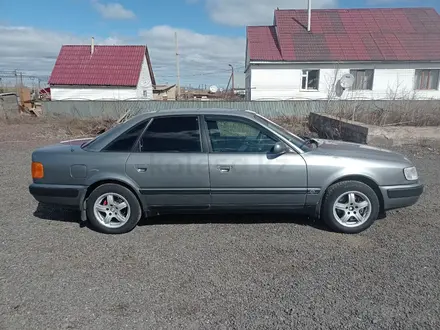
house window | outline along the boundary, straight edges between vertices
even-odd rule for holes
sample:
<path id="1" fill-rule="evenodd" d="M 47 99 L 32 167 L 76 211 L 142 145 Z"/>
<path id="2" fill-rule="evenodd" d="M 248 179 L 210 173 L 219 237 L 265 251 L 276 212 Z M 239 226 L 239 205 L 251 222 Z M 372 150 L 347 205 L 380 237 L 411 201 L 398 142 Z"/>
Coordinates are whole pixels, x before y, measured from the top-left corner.
<path id="1" fill-rule="evenodd" d="M 143 90 L 143 95 L 144 97 L 148 97 L 148 90 Z"/>
<path id="2" fill-rule="evenodd" d="M 302 70 L 302 75 L 301 90 L 316 90 L 317 92 L 319 85 L 319 70 Z"/>
<path id="3" fill-rule="evenodd" d="M 436 69 L 425 69 L 423 70 L 416 70 L 415 77 L 415 89 L 418 90 L 434 90 L 438 89 L 439 79 L 439 72 L 440 70 Z"/>
<path id="4" fill-rule="evenodd" d="M 367 69 L 365 70 L 350 70 L 350 74 L 354 75 L 355 80 L 353 85 L 351 89 L 354 90 L 372 90 L 373 86 L 374 69 Z"/>

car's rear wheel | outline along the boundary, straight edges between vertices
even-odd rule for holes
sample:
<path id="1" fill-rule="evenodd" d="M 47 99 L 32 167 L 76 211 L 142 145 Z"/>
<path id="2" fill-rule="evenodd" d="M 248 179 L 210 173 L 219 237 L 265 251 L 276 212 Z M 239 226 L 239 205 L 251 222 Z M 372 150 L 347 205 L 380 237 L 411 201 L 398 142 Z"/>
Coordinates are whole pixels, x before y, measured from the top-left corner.
<path id="1" fill-rule="evenodd" d="M 356 181 L 343 181 L 332 185 L 328 188 L 323 201 L 323 208 L 322 217 L 325 223 L 332 229 L 339 232 L 348 233 L 358 233 L 363 231 L 370 227 L 378 217 L 380 206 L 379 200 L 377 195 L 371 187 L 364 183 Z"/>
<path id="2" fill-rule="evenodd" d="M 130 190 L 123 186 L 116 184 L 103 184 L 95 189 L 90 195 L 87 201 L 87 217 L 94 228 L 104 233 L 113 234 L 121 234 L 131 231 L 137 224 L 141 217 L 141 207 L 135 195 Z"/>

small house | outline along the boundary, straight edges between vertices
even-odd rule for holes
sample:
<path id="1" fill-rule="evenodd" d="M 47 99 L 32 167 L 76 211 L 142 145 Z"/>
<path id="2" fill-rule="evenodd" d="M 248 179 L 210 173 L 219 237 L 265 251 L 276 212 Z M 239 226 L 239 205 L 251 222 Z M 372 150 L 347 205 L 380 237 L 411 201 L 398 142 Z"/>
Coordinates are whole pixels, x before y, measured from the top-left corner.
<path id="1" fill-rule="evenodd" d="M 92 45 L 64 45 L 61 49 L 49 80 L 51 95 L 51 100 L 153 100 L 153 89 L 156 83 L 147 46 L 129 45 L 95 45 L 92 41 Z"/>

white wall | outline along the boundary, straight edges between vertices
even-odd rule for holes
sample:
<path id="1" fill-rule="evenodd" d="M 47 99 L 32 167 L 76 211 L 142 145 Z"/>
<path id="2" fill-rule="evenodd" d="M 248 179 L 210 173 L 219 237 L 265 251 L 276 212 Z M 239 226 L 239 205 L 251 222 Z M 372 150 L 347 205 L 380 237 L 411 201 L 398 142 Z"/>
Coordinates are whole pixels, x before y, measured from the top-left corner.
<path id="1" fill-rule="evenodd" d="M 153 89 L 152 82 L 146 58 L 144 56 L 139 79 L 138 85 L 136 89 L 136 97 L 142 99 L 152 100 L 153 98 Z M 147 95 L 145 97 L 143 91 L 146 91 Z"/>
<path id="2" fill-rule="evenodd" d="M 96 86 L 80 86 L 76 85 L 72 86 L 56 86 L 58 85 L 51 86 L 51 99 L 54 100 L 126 100 L 132 99 L 153 100 L 153 87 L 146 59 L 145 56 L 142 65 L 138 83 L 136 87 L 120 87 L 110 86 L 106 87 Z M 143 90 L 147 91 L 147 96 L 143 96 Z"/>
<path id="3" fill-rule="evenodd" d="M 66 86 L 51 86 L 51 99 L 54 100 L 119 100 L 136 99 L 137 91 L 136 87 L 126 88 L 128 87 L 99 87 L 77 86 Z"/>
<path id="4" fill-rule="evenodd" d="M 307 99 L 338 99 L 332 87 L 337 80 L 345 73 L 349 73 L 351 69 L 374 69 L 373 90 L 353 91 L 345 90 L 340 99 L 388 99 L 397 98 L 440 99 L 440 90 L 424 91 L 414 91 L 415 69 L 440 69 L 440 63 L 435 64 L 393 63 L 321 64 L 283 64 L 250 64 L 246 73 L 251 77 L 249 85 L 252 100 L 281 100 L 292 99 L 296 100 Z M 300 91 L 302 69 L 307 70 L 320 69 L 319 91 Z"/>

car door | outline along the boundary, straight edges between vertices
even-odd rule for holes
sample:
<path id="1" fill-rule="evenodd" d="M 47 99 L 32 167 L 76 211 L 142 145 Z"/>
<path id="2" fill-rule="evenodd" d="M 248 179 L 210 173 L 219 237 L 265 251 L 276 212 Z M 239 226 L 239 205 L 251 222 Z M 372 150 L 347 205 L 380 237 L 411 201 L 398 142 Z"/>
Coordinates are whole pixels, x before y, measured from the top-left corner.
<path id="1" fill-rule="evenodd" d="M 210 205 L 209 189 L 210 189 L 208 162 L 208 156 L 201 141 L 200 124 L 200 118 L 196 115 L 185 115 L 169 116 L 153 118 L 139 141 L 137 150 L 131 153 L 126 163 L 126 173 L 139 185 L 142 197 L 149 207 L 206 208 Z"/>
<path id="2" fill-rule="evenodd" d="M 212 207 L 276 207 L 299 208 L 304 206 L 307 190 L 306 164 L 302 157 L 293 150 L 277 157 L 270 157 L 270 152 L 275 143 L 280 141 L 277 136 L 253 120 L 241 117 L 227 115 L 229 116 L 204 116 L 204 128 L 205 136 L 208 141 L 209 153 L 209 171 L 211 186 L 211 193 Z"/>

